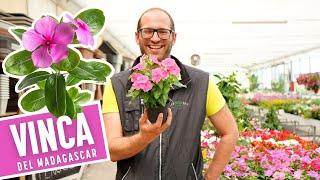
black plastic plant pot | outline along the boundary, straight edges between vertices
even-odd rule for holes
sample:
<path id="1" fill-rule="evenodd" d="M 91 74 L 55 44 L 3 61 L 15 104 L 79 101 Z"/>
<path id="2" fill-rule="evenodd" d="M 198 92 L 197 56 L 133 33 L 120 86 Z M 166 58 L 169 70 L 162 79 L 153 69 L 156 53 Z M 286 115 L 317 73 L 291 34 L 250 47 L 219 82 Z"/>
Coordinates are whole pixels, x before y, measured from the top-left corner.
<path id="1" fill-rule="evenodd" d="M 163 119 L 162 124 L 166 122 L 168 114 L 168 105 L 164 106 L 166 107 L 162 107 L 148 108 L 147 106 L 147 112 L 148 118 L 151 123 L 155 123 L 156 122 L 158 117 L 160 113 L 163 113 Z"/>

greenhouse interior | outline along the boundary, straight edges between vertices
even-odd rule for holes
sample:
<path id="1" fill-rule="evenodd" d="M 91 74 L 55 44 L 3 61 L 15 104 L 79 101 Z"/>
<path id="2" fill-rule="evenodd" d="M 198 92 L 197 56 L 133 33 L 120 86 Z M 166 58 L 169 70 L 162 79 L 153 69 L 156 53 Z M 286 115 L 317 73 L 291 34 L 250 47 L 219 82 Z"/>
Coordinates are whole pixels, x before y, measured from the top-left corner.
<path id="1" fill-rule="evenodd" d="M 84 8 L 101 8 L 105 16 L 105 28 L 95 38 L 94 48 L 76 47 L 83 57 L 89 59 L 98 59 L 112 65 L 115 73 L 131 69 L 135 60 L 141 53 L 135 38 L 138 19 L 145 10 L 156 7 L 166 10 L 172 17 L 175 24 L 176 42 L 173 44 L 171 54 L 178 58 L 184 65 L 209 73 L 214 82 L 219 89 L 237 124 L 239 135 L 233 152 L 219 179 L 320 179 L 320 10 L 320 1 L 312 0 L 298 1 L 280 0 L 268 0 L 255 1 L 251 0 L 235 1 L 230 0 L 222 1 L 210 0 L 190 1 L 168 0 L 138 0 L 134 1 L 116 0 L 2 0 L 0 10 L 0 119 L 24 113 L 19 109 L 19 99 L 27 89 L 17 93 L 15 87 L 19 80 L 8 76 L 4 68 L 5 58 L 12 52 L 20 49 L 20 43 L 7 31 L 11 26 L 31 27 L 34 21 L 44 14 L 50 14 L 57 17 L 66 11 L 74 14 Z M 205 175 L 219 145 L 221 135 L 207 117 L 201 129 L 201 151 L 203 158 L 203 176 Z M 107 161 L 79 166 L 76 176 L 69 176 L 65 179 L 97 180 L 102 179 L 115 179 L 117 170 L 117 162 Z M 102 103 L 105 90 L 105 84 L 80 83 L 80 89 L 92 92 L 94 100 Z M 12 179 L 45 179 L 39 174 L 25 175 Z M 62 177 L 52 177 L 48 179 L 58 179 Z"/>

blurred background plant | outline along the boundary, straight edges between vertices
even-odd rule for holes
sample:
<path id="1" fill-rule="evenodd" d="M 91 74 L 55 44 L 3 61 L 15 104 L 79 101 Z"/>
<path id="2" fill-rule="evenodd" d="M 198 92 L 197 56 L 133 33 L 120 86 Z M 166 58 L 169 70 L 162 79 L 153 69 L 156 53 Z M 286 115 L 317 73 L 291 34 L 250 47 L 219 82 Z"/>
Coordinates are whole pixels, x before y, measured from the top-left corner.
<path id="1" fill-rule="evenodd" d="M 248 76 L 249 82 L 249 88 L 250 92 L 252 92 L 256 90 L 257 88 L 258 90 L 259 85 L 258 81 L 258 77 L 256 75 L 252 74 L 253 75 Z"/>
<path id="2" fill-rule="evenodd" d="M 272 81 L 271 82 L 271 87 L 274 92 L 278 92 L 283 93 L 285 92 L 285 83 L 284 78 L 280 77 L 278 80 Z"/>

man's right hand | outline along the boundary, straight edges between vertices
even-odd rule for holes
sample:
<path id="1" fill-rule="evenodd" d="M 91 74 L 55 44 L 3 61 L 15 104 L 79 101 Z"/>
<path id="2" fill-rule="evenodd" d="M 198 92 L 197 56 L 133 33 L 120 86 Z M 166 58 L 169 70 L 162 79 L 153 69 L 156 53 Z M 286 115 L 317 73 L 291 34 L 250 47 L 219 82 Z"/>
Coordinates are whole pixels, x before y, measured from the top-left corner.
<path id="1" fill-rule="evenodd" d="M 158 117 L 156 122 L 152 124 L 148 119 L 148 118 L 147 114 L 146 109 L 143 114 L 139 120 L 139 124 L 140 130 L 138 134 L 143 141 L 149 143 L 151 142 L 157 137 L 171 125 L 172 117 L 172 112 L 170 108 L 168 108 L 168 115 L 167 120 L 165 123 L 161 123 L 163 122 L 163 113 L 160 113 Z"/>

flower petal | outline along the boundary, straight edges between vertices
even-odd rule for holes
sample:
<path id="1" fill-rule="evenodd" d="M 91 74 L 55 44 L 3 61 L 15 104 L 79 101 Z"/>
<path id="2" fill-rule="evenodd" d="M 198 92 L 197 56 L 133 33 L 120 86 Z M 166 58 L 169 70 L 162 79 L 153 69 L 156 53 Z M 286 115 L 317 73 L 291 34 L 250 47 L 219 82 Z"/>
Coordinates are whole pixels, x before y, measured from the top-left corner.
<path id="1" fill-rule="evenodd" d="M 33 63 L 36 67 L 43 68 L 49 67 L 52 63 L 52 59 L 48 52 L 48 47 L 46 46 L 42 46 L 36 50 L 32 53 L 32 59 Z"/>
<path id="2" fill-rule="evenodd" d="M 76 33 L 78 41 L 82 44 L 86 45 L 93 46 L 94 42 L 93 37 L 89 31 L 86 31 L 80 28 L 76 30 Z"/>
<path id="3" fill-rule="evenodd" d="M 70 22 L 74 24 L 76 24 L 76 22 L 72 16 L 70 14 L 66 13 L 65 16 L 67 19 L 66 18 L 64 22 L 69 23 Z"/>
<path id="4" fill-rule="evenodd" d="M 34 50 L 38 47 L 44 43 L 45 43 L 45 41 L 42 37 L 42 35 L 38 33 L 33 29 L 29 30 L 24 33 L 23 34 L 22 39 L 22 43 L 25 49 L 29 51 L 33 51 Z"/>
<path id="5" fill-rule="evenodd" d="M 53 44 L 51 47 L 50 51 L 51 53 L 50 52 L 53 62 L 54 63 L 58 63 L 62 60 L 66 58 L 68 55 L 68 47 L 66 45 L 60 44 Z"/>
<path id="6" fill-rule="evenodd" d="M 76 29 L 77 38 L 82 44 L 87 45 L 93 46 L 94 42 L 94 40 L 92 34 L 90 32 L 90 28 L 85 22 L 80 19 L 77 19 L 76 21 L 77 31 Z"/>
<path id="7" fill-rule="evenodd" d="M 45 38 L 51 39 L 51 38 L 54 34 L 54 32 L 58 23 L 56 20 L 49 16 L 45 16 L 37 21 L 35 25 L 35 30 L 39 33 L 45 36 Z"/>
<path id="8" fill-rule="evenodd" d="M 72 42 L 73 37 L 74 33 L 74 31 L 70 24 L 66 23 L 61 23 L 59 24 L 58 24 L 55 30 L 55 33 L 53 38 L 52 41 L 55 44 L 62 44 L 66 45 Z"/>

